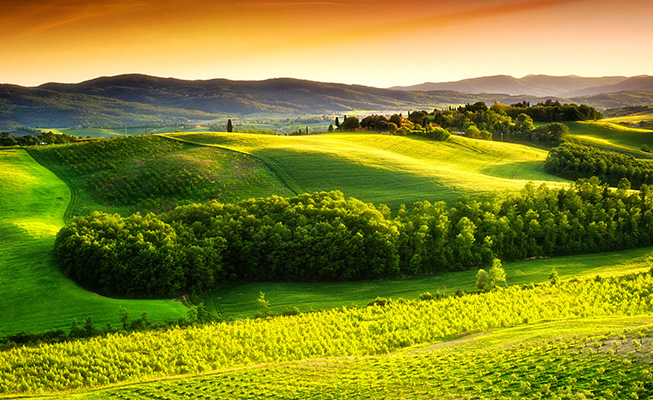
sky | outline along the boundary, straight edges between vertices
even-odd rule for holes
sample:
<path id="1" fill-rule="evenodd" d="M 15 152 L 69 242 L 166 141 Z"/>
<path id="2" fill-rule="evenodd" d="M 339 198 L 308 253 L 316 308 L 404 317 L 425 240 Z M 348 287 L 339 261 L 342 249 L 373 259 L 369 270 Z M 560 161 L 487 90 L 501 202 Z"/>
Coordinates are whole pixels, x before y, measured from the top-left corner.
<path id="1" fill-rule="evenodd" d="M 653 5 L 650 0 L 470 0 L 464 1 L 412 0 L 352 1 L 212 0 L 0 0 L 0 82 L 32 86 L 48 82 L 78 82 L 101 76 L 136 73 L 185 79 L 224 78 L 238 80 L 256 80 L 285 77 L 385 87 L 504 74 L 519 77 L 532 74 L 598 76 L 653 74 Z"/>

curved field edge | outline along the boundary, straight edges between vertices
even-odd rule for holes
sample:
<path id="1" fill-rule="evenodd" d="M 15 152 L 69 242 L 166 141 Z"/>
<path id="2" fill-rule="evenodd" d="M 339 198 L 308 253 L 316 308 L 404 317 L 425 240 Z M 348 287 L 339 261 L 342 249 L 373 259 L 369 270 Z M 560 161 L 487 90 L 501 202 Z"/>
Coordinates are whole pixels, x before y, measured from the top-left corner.
<path id="1" fill-rule="evenodd" d="M 0 177 L 0 234 L 3 239 L 0 243 L 0 286 L 4 295 L 0 298 L 0 336 L 26 331 L 37 332 L 49 329 L 69 329 L 73 317 L 80 322 L 88 316 L 93 316 L 96 326 L 119 323 L 119 308 L 124 307 L 134 316 L 147 312 L 150 321 L 159 321 L 177 319 L 186 315 L 186 309 L 182 304 L 172 301 L 126 300 L 105 298 L 86 291 L 65 277 L 57 267 L 52 252 L 55 235 L 64 223 L 64 215 L 71 195 L 69 187 L 50 171 L 39 164 L 23 149 L 0 150 L 0 166 L 4 172 Z"/>
<path id="2" fill-rule="evenodd" d="M 476 270 L 469 270 L 418 276 L 402 279 L 344 282 L 304 283 L 270 282 L 238 283 L 225 285 L 203 295 L 204 303 L 212 308 L 218 306 L 226 318 L 242 318 L 253 317 L 260 313 L 260 306 L 256 300 L 263 292 L 272 312 L 281 313 L 295 309 L 306 312 L 346 306 L 353 307 L 365 306 L 376 297 L 396 299 L 402 298 L 409 299 L 416 298 L 424 292 L 452 295 L 458 290 L 469 292 L 476 291 Z M 547 282 L 553 268 L 557 271 L 561 279 L 606 277 L 645 272 L 651 268 L 651 260 L 653 256 L 653 247 L 648 247 L 621 251 L 535 259 L 512 262 L 503 264 L 509 286 Z"/>
<path id="3" fill-rule="evenodd" d="M 449 340 L 465 333 L 480 332 L 508 327 L 528 326 L 546 321 L 579 324 L 588 318 L 617 319 L 632 316 L 647 318 L 653 313 L 653 305 L 649 295 L 653 289 L 653 275 L 637 274 L 618 278 L 574 280 L 554 285 L 547 284 L 528 288 L 513 287 L 479 294 L 433 300 L 398 301 L 361 308 L 342 308 L 319 312 L 267 319 L 246 320 L 159 331 L 109 335 L 76 342 L 17 348 L 0 352 L 0 391 L 43 393 L 102 386 L 120 382 L 141 381 L 159 377 L 222 371 L 233 368 L 300 360 L 387 354 L 416 345 L 427 345 Z"/>
<path id="4" fill-rule="evenodd" d="M 66 215 L 85 215 L 96 210 L 126 214 L 136 212 L 160 211 L 173 208 L 179 205 L 216 199 L 223 202 L 232 202 L 254 197 L 268 196 L 272 194 L 287 195 L 291 193 L 264 164 L 249 155 L 205 146 L 198 146 L 154 135 L 139 135 L 74 144 L 32 147 L 28 150 L 40 163 L 54 172 L 71 187 L 75 194 L 74 199 Z"/>
<path id="5" fill-rule="evenodd" d="M 409 205 L 420 200 L 453 202 L 460 194 L 474 194 L 496 190 L 519 191 L 529 180 L 538 183 L 546 182 L 555 186 L 565 181 L 543 171 L 543 162 L 546 157 L 545 151 L 525 146 L 498 142 L 491 142 L 454 137 L 445 142 L 438 142 L 421 138 L 362 133 L 354 134 L 327 134 L 289 137 L 232 133 L 172 133 L 163 135 L 194 143 L 234 150 L 253 155 L 267 163 L 282 174 L 290 175 L 299 188 L 309 192 L 318 191 L 340 190 L 346 195 L 377 204 L 385 204 L 396 210 L 401 204 Z"/>
<path id="6" fill-rule="evenodd" d="M 289 171 L 282 165 L 272 159 L 265 159 L 258 157 L 250 152 L 242 151 L 226 147 L 210 145 L 199 141 L 189 140 L 168 134 L 157 134 L 157 136 L 172 140 L 176 140 L 181 142 L 199 146 L 210 147 L 221 149 L 225 151 L 252 157 L 260 162 L 285 186 L 295 195 L 301 193 L 307 192 L 295 179 Z"/>
<path id="7" fill-rule="evenodd" d="M 605 150 L 625 153 L 633 156 L 637 158 L 651 159 L 653 156 L 647 152 L 641 151 L 641 146 L 645 144 L 650 148 L 653 148 L 653 130 L 640 128 L 629 127 L 606 121 L 590 121 L 586 122 L 568 122 L 564 123 L 569 127 L 569 138 L 578 140 L 585 144 L 594 146 Z"/>

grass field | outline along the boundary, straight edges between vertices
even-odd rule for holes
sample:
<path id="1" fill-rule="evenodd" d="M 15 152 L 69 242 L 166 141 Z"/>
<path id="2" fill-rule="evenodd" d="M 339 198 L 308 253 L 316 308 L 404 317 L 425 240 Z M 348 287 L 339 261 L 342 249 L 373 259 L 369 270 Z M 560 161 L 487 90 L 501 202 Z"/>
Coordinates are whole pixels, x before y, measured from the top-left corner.
<path id="1" fill-rule="evenodd" d="M 166 132 L 178 130 L 182 132 L 194 132 L 208 130 L 205 128 L 200 128 L 179 126 L 171 127 L 125 127 L 103 128 L 55 128 L 51 129 L 47 128 L 41 128 L 40 131 L 47 132 L 51 131 L 58 134 L 64 133 L 70 135 L 83 137 L 102 138 L 106 138 L 118 136 L 147 134 L 160 131 Z"/>
<path id="2" fill-rule="evenodd" d="M 195 376 L 156 380 L 148 383 L 130 384 L 51 397 L 58 399 L 153 399 L 172 400 L 192 398 L 211 399 L 250 399 L 259 398 L 282 399 L 434 399 L 531 399 L 554 398 L 581 399 L 644 399 L 653 394 L 650 334 L 653 330 L 653 316 L 639 316 L 622 318 L 596 318 L 577 321 L 557 321 L 497 330 L 463 337 L 439 344 L 411 347 L 386 355 L 332 358 L 260 365 Z"/>
<path id="3" fill-rule="evenodd" d="M 645 143 L 651 150 L 653 147 L 653 130 L 627 127 L 607 120 L 603 121 L 577 122 L 570 122 L 566 123 L 570 129 L 570 137 L 577 139 L 584 143 L 608 150 L 628 153 L 638 158 L 653 158 L 650 153 L 642 152 L 639 148 Z"/>
<path id="4" fill-rule="evenodd" d="M 347 196 L 355 197 L 367 202 L 382 203 L 396 209 L 401 204 L 409 204 L 421 200 L 454 202 L 461 194 L 476 194 L 492 190 L 519 191 L 528 181 L 557 183 L 563 180 L 545 173 L 543 167 L 546 151 L 519 145 L 497 142 L 491 142 L 454 137 L 445 142 L 438 142 L 416 137 L 402 137 L 374 134 L 331 134 L 288 137 L 261 135 L 213 133 L 200 134 L 186 133 L 171 133 L 166 136 L 184 141 L 234 150 L 253 155 L 262 160 L 296 192 L 311 192 L 325 190 L 340 190 Z"/>
<path id="5" fill-rule="evenodd" d="M 257 300 L 260 292 L 265 293 L 265 299 L 270 302 L 270 307 L 273 312 L 281 312 L 290 310 L 296 307 L 301 311 L 319 310 L 347 306 L 364 306 L 377 297 L 414 299 L 426 291 L 434 294 L 438 291 L 451 295 L 458 289 L 469 292 L 476 290 L 476 270 L 470 270 L 415 277 L 401 280 L 384 280 L 329 283 L 252 283 L 234 284 L 221 287 L 205 295 L 205 302 L 210 308 L 218 304 L 227 318 L 253 317 L 261 311 Z M 604 277 L 648 271 L 652 267 L 653 247 L 623 251 L 539 259 L 509 263 L 503 265 L 506 272 L 508 285 L 520 285 L 547 281 L 554 267 L 562 279 L 593 277 L 597 275 Z"/>
<path id="6" fill-rule="evenodd" d="M 53 146 L 33 147 L 29 149 L 30 154 L 53 171 L 74 190 L 73 204 L 67 217 L 74 215 L 84 215 L 96 210 L 125 214 L 133 212 L 159 211 L 191 202 L 204 202 L 214 199 L 224 202 L 232 202 L 254 197 L 265 197 L 273 194 L 285 196 L 292 193 L 260 161 L 244 154 L 220 149 L 190 145 L 152 135 L 143 135 L 92 142 Z"/>
<path id="7" fill-rule="evenodd" d="M 645 112 L 641 112 L 625 116 L 609 118 L 604 119 L 603 121 L 613 123 L 618 123 L 637 124 L 641 121 L 653 121 L 653 112 L 647 111 L 643 111 Z"/>
<path id="8" fill-rule="evenodd" d="M 61 328 L 67 331 L 74 317 L 80 321 L 92 315 L 97 326 L 101 326 L 108 322 L 117 325 L 119 308 L 123 305 L 135 319 L 146 311 L 151 321 L 179 318 L 186 315 L 186 308 L 176 301 L 150 301 L 109 299 L 95 295 L 82 289 L 66 278 L 56 267 L 51 253 L 55 235 L 63 225 L 63 216 L 71 196 L 69 188 L 51 172 L 37 163 L 22 149 L 0 150 L 0 194 L 0 274 L 0 336 L 25 331 L 41 331 L 53 328 Z"/>

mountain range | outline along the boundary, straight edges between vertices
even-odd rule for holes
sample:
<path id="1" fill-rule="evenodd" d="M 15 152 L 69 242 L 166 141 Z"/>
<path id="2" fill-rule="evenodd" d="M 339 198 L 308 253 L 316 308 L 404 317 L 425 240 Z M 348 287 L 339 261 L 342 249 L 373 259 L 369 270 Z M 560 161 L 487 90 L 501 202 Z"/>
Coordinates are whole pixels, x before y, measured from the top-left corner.
<path id="1" fill-rule="evenodd" d="M 429 110 L 479 101 L 491 104 L 497 101 L 508 104 L 524 101 L 534 103 L 550 98 L 564 102 L 584 103 L 601 109 L 624 106 L 653 104 L 653 76 L 592 78 L 533 75 L 520 79 L 505 76 L 480 78 L 448 83 L 452 89 L 427 90 L 430 86 L 390 89 L 283 78 L 258 81 L 235 81 L 223 79 L 203 80 L 184 80 L 135 74 L 109 77 L 103 77 L 75 84 L 49 83 L 36 87 L 27 87 L 5 84 L 0 86 L 0 130 L 20 126 L 51 128 L 77 126 L 115 126 L 203 121 L 228 117 L 256 114 L 296 116 L 309 114 L 330 115 L 345 113 L 386 112 L 405 112 L 417 109 Z M 545 89 L 562 95 L 542 95 Z"/>
<path id="2" fill-rule="evenodd" d="M 597 77 L 582 77 L 574 75 L 564 76 L 534 75 L 528 75 L 522 78 L 517 78 L 507 75 L 496 75 L 449 82 L 430 82 L 409 86 L 397 86 L 389 89 L 412 91 L 426 91 L 449 90 L 467 93 L 500 93 L 512 95 L 528 95 L 544 97 L 551 96 L 561 98 L 570 98 L 582 96 L 587 96 L 624 91 L 653 90 L 653 76 L 646 75 L 631 77 L 619 76 Z"/>

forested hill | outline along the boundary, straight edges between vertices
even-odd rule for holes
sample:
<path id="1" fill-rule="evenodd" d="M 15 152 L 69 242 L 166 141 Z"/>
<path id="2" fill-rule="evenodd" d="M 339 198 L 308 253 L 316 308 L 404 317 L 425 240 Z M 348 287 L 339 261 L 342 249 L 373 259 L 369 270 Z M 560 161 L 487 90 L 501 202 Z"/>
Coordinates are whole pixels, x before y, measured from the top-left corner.
<path id="1" fill-rule="evenodd" d="M 0 85 L 0 129 L 8 129 L 14 126 L 24 126 L 50 128 L 76 126 L 112 126 L 184 122 L 191 120 L 206 120 L 240 114 L 266 113 L 271 114 L 336 114 L 361 110 L 403 112 L 419 109 L 430 110 L 434 108 L 483 101 L 490 105 L 496 101 L 507 104 L 525 101 L 535 103 L 544 99 L 527 96 L 512 96 L 504 94 L 471 94 L 452 91 L 435 91 L 425 92 L 392 90 L 356 85 L 334 84 L 285 78 L 260 81 L 233 81 L 222 79 L 190 81 L 133 74 L 99 78 L 76 84 L 49 83 L 36 87 L 24 87 L 12 85 Z M 602 100 L 601 107 L 619 107 L 633 104 L 627 96 L 622 95 L 619 99 Z M 638 95 L 636 104 L 653 104 L 653 91 Z M 584 97 L 582 103 L 593 106 L 592 98 Z M 575 99 L 558 99 L 562 102 L 569 102 Z"/>

